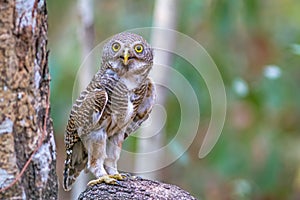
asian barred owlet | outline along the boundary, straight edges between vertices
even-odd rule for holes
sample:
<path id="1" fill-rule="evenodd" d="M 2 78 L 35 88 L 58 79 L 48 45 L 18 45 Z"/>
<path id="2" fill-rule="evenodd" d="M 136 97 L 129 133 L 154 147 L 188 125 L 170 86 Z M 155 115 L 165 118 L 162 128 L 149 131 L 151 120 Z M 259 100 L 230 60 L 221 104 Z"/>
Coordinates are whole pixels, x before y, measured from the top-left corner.
<path id="1" fill-rule="evenodd" d="M 100 179 L 92 181 L 92 183 L 105 182 L 112 183 L 120 176 L 117 170 L 117 162 L 119 158 L 122 144 L 125 138 L 137 129 L 148 117 L 154 103 L 155 95 L 155 89 L 151 80 L 148 76 L 153 64 L 153 51 L 149 44 L 140 36 L 132 33 L 124 32 L 112 37 L 105 45 L 103 49 L 102 61 L 100 69 L 94 76 L 92 80 L 84 91 L 82 91 L 72 108 L 65 134 L 65 141 L 66 155 L 63 186 L 65 190 L 70 190 L 77 177 L 84 168 Z"/>

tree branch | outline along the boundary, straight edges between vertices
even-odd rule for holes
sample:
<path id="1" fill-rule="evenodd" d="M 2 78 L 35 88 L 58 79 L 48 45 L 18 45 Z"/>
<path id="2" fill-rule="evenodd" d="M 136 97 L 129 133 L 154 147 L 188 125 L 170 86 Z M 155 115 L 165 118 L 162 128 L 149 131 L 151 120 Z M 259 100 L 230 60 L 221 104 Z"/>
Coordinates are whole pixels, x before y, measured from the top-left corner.
<path id="1" fill-rule="evenodd" d="M 177 186 L 141 178 L 142 177 L 129 177 L 122 181 L 119 181 L 118 184 L 112 185 L 107 184 L 103 183 L 95 185 L 89 187 L 83 192 L 81 194 L 78 199 L 81 200 L 93 199 L 104 200 L 111 199 L 134 200 L 151 199 L 160 200 L 175 199 L 194 200 L 196 199 L 187 192 L 183 190 Z"/>

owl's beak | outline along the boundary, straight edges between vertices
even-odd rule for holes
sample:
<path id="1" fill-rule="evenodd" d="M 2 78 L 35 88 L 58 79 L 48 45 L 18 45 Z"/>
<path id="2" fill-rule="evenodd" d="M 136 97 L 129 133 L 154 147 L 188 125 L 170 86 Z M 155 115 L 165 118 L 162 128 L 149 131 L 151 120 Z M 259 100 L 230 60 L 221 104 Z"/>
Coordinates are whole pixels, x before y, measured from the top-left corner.
<path id="1" fill-rule="evenodd" d="M 129 53 L 129 49 L 125 48 L 123 55 L 123 63 L 124 65 L 128 65 L 130 54 Z"/>

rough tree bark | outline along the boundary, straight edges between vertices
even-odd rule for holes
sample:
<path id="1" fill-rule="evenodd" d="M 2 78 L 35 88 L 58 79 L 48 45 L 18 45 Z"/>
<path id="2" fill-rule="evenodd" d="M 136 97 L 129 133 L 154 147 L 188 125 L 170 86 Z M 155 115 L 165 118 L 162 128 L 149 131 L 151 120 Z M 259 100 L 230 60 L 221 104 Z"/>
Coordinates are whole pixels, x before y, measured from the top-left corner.
<path id="1" fill-rule="evenodd" d="M 176 186 L 146 179 L 138 177 L 128 177 L 124 181 L 120 181 L 115 185 L 109 185 L 104 183 L 95 185 L 89 187 L 80 195 L 78 199 L 81 200 L 97 199 L 98 200 L 113 200 L 117 199 L 128 200 L 174 200 L 172 199 L 181 200 L 197 200 L 187 192 Z"/>
<path id="2" fill-rule="evenodd" d="M 57 179 L 55 170 L 56 160 L 55 145 L 53 135 L 52 122 L 49 115 L 49 83 L 50 79 L 47 62 L 48 61 L 47 40 L 47 17 L 46 2 L 43 0 L 0 0 L 0 199 L 57 199 Z"/>

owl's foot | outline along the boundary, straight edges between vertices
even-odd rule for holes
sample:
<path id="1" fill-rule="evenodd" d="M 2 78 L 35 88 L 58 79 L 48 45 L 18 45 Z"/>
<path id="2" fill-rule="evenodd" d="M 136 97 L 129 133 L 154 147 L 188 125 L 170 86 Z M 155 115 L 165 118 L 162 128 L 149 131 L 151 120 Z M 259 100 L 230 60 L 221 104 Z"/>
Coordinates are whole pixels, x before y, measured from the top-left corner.
<path id="1" fill-rule="evenodd" d="M 124 178 L 125 177 L 120 174 L 116 174 L 112 175 L 105 175 L 97 179 L 93 180 L 91 180 L 88 184 L 88 186 L 91 186 L 102 183 L 113 184 L 118 184 L 119 179 L 120 180 L 123 180 Z"/>

